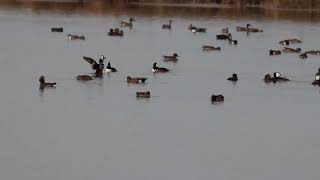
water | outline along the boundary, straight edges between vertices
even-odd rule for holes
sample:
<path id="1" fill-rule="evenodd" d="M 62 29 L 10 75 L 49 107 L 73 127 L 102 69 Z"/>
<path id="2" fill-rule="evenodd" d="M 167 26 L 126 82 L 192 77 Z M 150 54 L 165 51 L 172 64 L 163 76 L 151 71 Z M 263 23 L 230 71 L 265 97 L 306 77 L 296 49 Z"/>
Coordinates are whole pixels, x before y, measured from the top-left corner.
<path id="1" fill-rule="evenodd" d="M 120 21 L 128 18 L 125 12 L 105 15 L 89 15 L 80 13 L 62 14 L 47 12 L 36 13 L 23 9 L 11 9 L 2 8 L 0 12 L 0 52 L 1 56 L 0 73 L 1 91 L 0 100 L 0 179 L 11 180 L 57 180 L 102 179 L 125 180 L 157 179 L 192 180 L 196 179 L 245 180 L 282 180 L 319 179 L 320 153 L 318 109 L 320 104 L 320 89 L 310 85 L 319 66 L 319 57 L 313 56 L 301 61 L 295 54 L 286 54 L 276 57 L 269 57 L 268 49 L 279 49 L 278 41 L 287 38 L 300 38 L 305 42 L 296 46 L 306 50 L 318 48 L 320 23 L 311 21 L 281 20 L 275 21 L 262 17 L 231 18 L 199 16 L 166 16 L 131 14 L 137 19 L 132 30 L 125 29 L 125 36 L 121 38 L 106 36 L 106 30 L 118 26 Z M 74 77 L 79 74 L 88 74 L 93 73 L 89 65 L 80 57 L 89 56 L 97 59 L 103 53 L 119 71 L 90 82 L 77 82 Z M 223 41 L 216 41 L 214 36 L 227 26 L 232 29 L 233 36 L 240 44 L 234 47 Z M 279 71 L 293 82 L 278 84 L 265 84 L 262 80 L 265 74 Z M 248 23 L 264 29 L 264 33 L 248 35 L 235 31 L 234 27 Z M 48 81 L 57 81 L 57 88 L 39 91 L 38 77 L 45 75 Z M 125 80 L 127 75 L 149 77 L 146 85 L 128 85 Z M 167 74 L 152 75 L 152 64 L 155 60 L 159 65 L 173 70 Z M 190 23 L 208 28 L 208 34 L 193 34 L 186 29 Z M 181 56 L 177 64 L 160 61 L 162 55 L 171 54 L 176 52 Z M 221 46 L 222 52 L 205 53 L 201 50 L 201 46 L 206 44 Z M 211 105 L 210 98 L 212 93 L 225 95 L 225 102 L 218 105 Z M 150 90 L 152 95 L 151 100 L 140 100 L 135 98 L 135 92 Z M 84 41 L 68 41 L 65 33 L 83 34 L 88 38 Z M 161 30 L 161 24 L 166 23 L 169 18 L 173 19 L 173 29 L 169 31 Z M 50 32 L 50 27 L 63 26 L 66 31 L 62 34 Z M 240 81 L 236 84 L 224 80 L 236 72 Z"/>

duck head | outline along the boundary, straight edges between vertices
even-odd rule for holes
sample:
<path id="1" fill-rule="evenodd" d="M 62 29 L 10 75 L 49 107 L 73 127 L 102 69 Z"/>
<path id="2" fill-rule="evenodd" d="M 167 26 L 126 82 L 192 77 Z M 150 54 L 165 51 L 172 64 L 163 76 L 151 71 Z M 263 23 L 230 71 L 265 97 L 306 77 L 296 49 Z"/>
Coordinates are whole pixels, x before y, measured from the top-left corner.
<path id="1" fill-rule="evenodd" d="M 296 50 L 299 54 L 301 52 L 301 48 L 296 48 Z"/>
<path id="2" fill-rule="evenodd" d="M 39 80 L 40 84 L 45 84 L 45 78 L 42 74 L 42 76 L 40 76 Z"/>
<path id="3" fill-rule="evenodd" d="M 270 74 L 266 74 L 264 78 L 265 81 L 268 82 L 272 81 L 272 78 Z"/>
<path id="4" fill-rule="evenodd" d="M 274 72 L 274 75 L 273 73 L 274 78 L 280 78 L 281 76 L 282 75 L 278 72 Z"/>
<path id="5" fill-rule="evenodd" d="M 177 53 L 175 53 L 174 52 L 173 57 L 179 57 Z"/>
<path id="6" fill-rule="evenodd" d="M 237 78 L 237 74 L 233 74 L 232 76 L 233 78 Z"/>
<path id="7" fill-rule="evenodd" d="M 130 18 L 129 21 L 132 22 L 136 20 L 134 18 Z"/>
<path id="8" fill-rule="evenodd" d="M 252 25 L 250 24 L 248 24 L 246 26 L 248 30 Z"/>
<path id="9" fill-rule="evenodd" d="M 155 63 L 157 62 L 153 63 L 153 69 L 157 69 L 157 63 Z"/>

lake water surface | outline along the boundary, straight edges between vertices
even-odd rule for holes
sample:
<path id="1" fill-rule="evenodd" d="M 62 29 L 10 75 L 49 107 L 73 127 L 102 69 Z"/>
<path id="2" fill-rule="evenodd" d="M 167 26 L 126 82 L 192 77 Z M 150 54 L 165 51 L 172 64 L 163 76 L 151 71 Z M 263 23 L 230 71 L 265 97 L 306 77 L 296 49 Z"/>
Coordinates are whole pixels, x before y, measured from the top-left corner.
<path id="1" fill-rule="evenodd" d="M 102 15 L 91 15 L 79 13 L 56 13 L 46 12 L 34 13 L 28 9 L 0 8 L 0 80 L 1 84 L 0 105 L 0 180 L 7 180 L 130 180 L 316 180 L 320 179 L 320 122 L 318 117 L 320 101 L 320 88 L 310 85 L 320 64 L 319 56 L 311 56 L 303 61 L 295 54 L 285 54 L 272 58 L 268 54 L 269 49 L 281 49 L 278 41 L 288 38 L 300 38 L 304 43 L 292 47 L 300 47 L 304 50 L 319 49 L 320 35 L 320 23 L 312 21 L 303 21 L 290 18 L 276 21 L 260 16 L 230 18 L 218 16 L 177 15 L 163 16 L 121 12 Z M 80 82 L 74 79 L 76 75 L 93 73 L 88 63 L 82 60 L 82 56 L 89 56 L 98 59 L 102 54 L 120 71 L 89 82 Z M 129 15 L 137 19 L 133 29 L 124 29 L 125 36 L 121 38 L 107 36 L 106 32 L 109 28 L 118 27 L 121 20 L 127 20 Z M 283 76 L 290 78 L 291 82 L 279 84 L 265 84 L 262 80 L 265 74 L 280 71 Z M 220 33 L 222 28 L 227 26 L 232 30 L 233 38 L 239 41 L 239 46 L 230 46 L 226 41 L 217 41 L 214 36 Z M 263 33 L 246 35 L 245 33 L 235 32 L 235 27 L 248 23 L 263 29 Z M 57 88 L 39 91 L 38 77 L 45 75 L 48 81 L 57 81 Z M 149 78 L 145 85 L 127 85 L 126 80 L 127 75 L 136 76 L 145 76 Z M 153 61 L 170 69 L 170 73 L 153 75 L 151 71 Z M 176 64 L 162 62 L 160 56 L 175 53 L 181 56 Z M 189 23 L 207 28 L 207 34 L 194 34 L 187 30 Z M 150 100 L 135 99 L 135 91 L 151 90 L 152 96 Z M 210 104 L 210 97 L 212 93 L 225 95 L 225 102 L 217 105 Z M 84 41 L 67 41 L 66 33 L 83 34 L 88 38 Z M 201 47 L 205 45 L 221 46 L 222 52 L 202 52 Z M 161 25 L 169 20 L 173 19 L 173 27 L 171 31 L 161 30 Z M 238 73 L 239 82 L 234 84 L 225 80 L 233 73 Z M 51 33 L 50 28 L 56 26 L 64 26 L 65 33 Z"/>

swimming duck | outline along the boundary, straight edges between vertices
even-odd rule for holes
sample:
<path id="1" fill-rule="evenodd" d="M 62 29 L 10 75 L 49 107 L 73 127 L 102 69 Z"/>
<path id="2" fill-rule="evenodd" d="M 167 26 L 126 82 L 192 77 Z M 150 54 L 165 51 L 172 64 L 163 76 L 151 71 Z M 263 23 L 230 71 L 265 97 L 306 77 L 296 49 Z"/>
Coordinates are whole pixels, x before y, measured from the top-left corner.
<path id="1" fill-rule="evenodd" d="M 107 66 L 105 71 L 109 73 L 110 72 L 117 72 L 117 69 L 113 67 L 112 68 L 110 62 L 108 62 Z"/>
<path id="2" fill-rule="evenodd" d="M 164 24 L 162 25 L 162 29 L 167 29 L 171 30 L 171 28 L 172 20 L 169 20 L 169 24 Z"/>
<path id="3" fill-rule="evenodd" d="M 93 59 L 89 57 L 83 56 L 83 59 L 88 62 L 91 66 L 94 71 L 95 69 L 95 74 L 97 75 L 101 75 L 103 73 L 104 65 L 104 60 L 107 58 L 103 55 L 102 54 L 99 60 L 99 63 L 98 63 Z"/>
<path id="4" fill-rule="evenodd" d="M 79 75 L 75 77 L 77 78 L 75 79 L 82 81 L 89 81 L 94 79 L 90 76 L 88 75 Z"/>
<path id="5" fill-rule="evenodd" d="M 126 27 L 130 27 L 130 29 L 133 25 L 133 23 L 132 22 L 136 20 L 132 18 L 131 19 L 130 17 L 129 22 L 121 21 L 120 25 L 121 23 L 121 26 Z"/>
<path id="6" fill-rule="evenodd" d="M 279 41 L 279 44 L 283 45 L 287 45 L 287 46 L 291 44 L 291 43 L 295 44 L 296 43 L 302 43 L 302 41 L 298 39 L 287 39 L 285 40 Z"/>
<path id="7" fill-rule="evenodd" d="M 114 29 L 110 29 L 108 33 L 109 36 L 118 36 L 122 37 L 124 34 L 123 30 L 118 29 L 120 28 L 116 28 Z"/>
<path id="8" fill-rule="evenodd" d="M 42 89 L 50 87 L 55 87 L 56 83 L 57 82 L 52 83 L 48 82 L 45 82 L 45 77 L 44 76 L 40 76 L 39 80 L 40 84 L 40 87 L 38 88 Z"/>
<path id="9" fill-rule="evenodd" d="M 220 51 L 221 49 L 221 47 L 217 47 L 205 45 L 202 47 L 203 51 L 214 51 L 215 50 Z"/>
<path id="10" fill-rule="evenodd" d="M 314 82 L 313 80 L 312 85 L 316 85 L 320 86 L 320 73 L 318 72 L 316 76 Z M 318 73 L 319 73 L 319 74 L 318 75 Z"/>
<path id="11" fill-rule="evenodd" d="M 247 32 L 255 32 L 253 33 L 259 32 L 263 32 L 263 30 L 255 28 L 250 28 L 253 26 L 251 24 L 247 24 Z"/>
<path id="12" fill-rule="evenodd" d="M 320 51 L 318 50 L 309 50 L 311 51 L 306 51 L 305 54 L 316 55 L 320 55 Z"/>
<path id="13" fill-rule="evenodd" d="M 212 95 L 211 98 L 211 102 L 214 103 L 219 102 L 223 102 L 224 100 L 224 96 L 222 95 Z"/>
<path id="14" fill-rule="evenodd" d="M 54 27 L 50 29 L 52 30 L 50 31 L 55 32 L 63 32 L 63 28 L 61 27 Z"/>
<path id="15" fill-rule="evenodd" d="M 307 54 L 305 53 L 303 53 L 298 56 L 302 59 L 304 59 L 308 58 Z"/>
<path id="16" fill-rule="evenodd" d="M 270 56 L 275 55 L 280 55 L 281 53 L 281 51 L 279 50 L 271 50 L 273 49 L 269 50 L 269 52 Z"/>
<path id="17" fill-rule="evenodd" d="M 279 82 L 283 82 L 290 81 L 289 79 L 285 77 L 281 77 L 281 74 L 279 72 L 275 72 L 274 71 L 273 76 L 272 78 L 270 74 L 265 75 L 265 78 L 264 79 L 266 83 L 274 82 L 273 83 Z"/>
<path id="18" fill-rule="evenodd" d="M 230 39 L 229 37 L 228 42 L 229 40 L 229 44 L 237 45 L 238 43 L 238 41 L 236 40 Z M 231 37 L 232 39 L 232 36 Z"/>
<path id="19" fill-rule="evenodd" d="M 166 68 L 160 67 L 158 67 L 156 62 L 154 63 L 153 64 L 152 72 L 157 73 L 163 73 L 171 71 L 170 70 Z"/>
<path id="20" fill-rule="evenodd" d="M 175 53 L 171 56 L 163 56 L 163 60 L 166 61 L 173 61 L 175 62 L 179 59 L 176 57 L 179 57 L 177 53 Z"/>
<path id="21" fill-rule="evenodd" d="M 81 35 L 75 35 L 69 34 L 67 35 L 69 40 L 85 40 L 86 39 L 85 36 Z"/>
<path id="22" fill-rule="evenodd" d="M 145 81 L 149 78 L 143 77 L 133 77 L 127 76 L 127 83 L 137 84 L 141 83 L 145 83 Z"/>
<path id="23" fill-rule="evenodd" d="M 136 92 L 136 97 L 139 98 L 150 98 L 151 94 L 150 91 L 145 91 L 147 92 Z"/>
<path id="24" fill-rule="evenodd" d="M 232 39 L 232 35 L 230 33 L 228 34 L 224 34 L 216 35 L 216 39 L 219 40 L 225 40 Z"/>
<path id="25" fill-rule="evenodd" d="M 301 48 L 295 48 L 297 49 L 285 47 L 286 48 L 282 49 L 283 52 L 290 53 L 300 53 L 301 52 Z"/>
<path id="26" fill-rule="evenodd" d="M 205 33 L 206 32 L 206 28 L 199 28 L 195 26 L 194 27 L 191 23 L 188 27 L 188 31 L 189 30 L 194 33 L 199 32 Z"/>
<path id="27" fill-rule="evenodd" d="M 278 72 L 274 72 L 273 77 L 274 84 L 275 82 L 284 81 L 291 81 L 289 79 L 285 77 L 281 77 L 281 74 Z"/>
<path id="28" fill-rule="evenodd" d="M 251 24 L 247 24 L 246 27 L 237 27 L 236 29 L 237 31 L 248 32 L 262 32 L 264 31 L 256 28 L 249 28 L 253 26 Z"/>
<path id="29" fill-rule="evenodd" d="M 230 76 L 227 80 L 235 82 L 239 80 L 238 79 L 237 74 L 233 74 L 231 78 Z"/>

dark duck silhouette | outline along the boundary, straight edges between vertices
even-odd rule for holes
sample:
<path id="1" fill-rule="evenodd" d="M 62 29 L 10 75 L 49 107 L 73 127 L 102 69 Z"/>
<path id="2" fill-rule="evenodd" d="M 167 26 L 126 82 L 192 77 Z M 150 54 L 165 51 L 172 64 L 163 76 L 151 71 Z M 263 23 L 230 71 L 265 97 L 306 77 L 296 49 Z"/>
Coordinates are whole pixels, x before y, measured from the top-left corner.
<path id="1" fill-rule="evenodd" d="M 171 28 L 172 20 L 169 20 L 169 24 L 164 24 L 162 25 L 162 29 L 167 29 L 171 30 Z"/>
<path id="2" fill-rule="evenodd" d="M 224 100 L 224 96 L 222 95 L 212 95 L 211 98 L 211 102 L 214 103 L 223 102 Z"/>
<path id="3" fill-rule="evenodd" d="M 320 69 L 319 67 L 318 71 L 315 76 L 315 79 L 312 83 L 312 85 L 316 85 L 320 86 Z"/>
<path id="4" fill-rule="evenodd" d="M 139 98 L 150 98 L 151 94 L 150 91 L 145 91 L 147 92 L 136 92 L 136 97 Z"/>
<path id="5" fill-rule="evenodd" d="M 85 40 L 86 39 L 85 36 L 81 35 L 75 35 L 69 34 L 67 35 L 69 40 Z"/>
<path id="6" fill-rule="evenodd" d="M 46 83 L 45 78 L 42 74 L 42 76 L 40 76 L 39 80 L 40 84 L 39 88 L 42 89 L 46 88 L 55 87 L 56 83 L 57 82 L 51 83 L 52 82 L 47 82 Z"/>
<path id="7" fill-rule="evenodd" d="M 287 39 L 280 41 L 279 40 L 279 44 L 288 46 L 289 45 L 292 43 L 293 44 L 302 43 L 302 41 L 298 39 L 294 39 L 296 38 L 292 39 Z"/>
<path id="8" fill-rule="evenodd" d="M 63 32 L 63 28 L 61 27 L 54 27 L 50 29 L 52 30 L 50 31 L 55 32 Z"/>
<path id="9" fill-rule="evenodd" d="M 156 62 L 154 63 L 153 64 L 152 72 L 157 73 L 165 73 L 171 71 L 169 69 L 161 67 L 158 67 Z"/>
<path id="10" fill-rule="evenodd" d="M 112 68 L 110 62 L 108 62 L 105 72 L 106 70 L 107 73 L 112 72 L 117 72 L 117 69 L 113 67 Z"/>
<path id="11" fill-rule="evenodd" d="M 136 20 L 132 18 L 131 19 L 130 17 L 129 22 L 121 21 L 121 23 L 120 23 L 122 27 L 128 27 L 132 28 L 133 24 L 132 22 Z"/>
<path id="12" fill-rule="evenodd" d="M 282 50 L 283 52 L 288 53 L 301 53 L 301 48 L 295 48 L 297 49 L 286 47 L 283 49 Z"/>
<path id="13" fill-rule="evenodd" d="M 95 74 L 98 76 L 103 74 L 104 66 L 104 60 L 107 58 L 103 55 L 102 55 L 99 60 L 99 63 L 98 63 L 93 59 L 89 57 L 83 56 L 83 59 L 88 62 L 91 66 L 94 71 L 95 69 Z"/>
<path id="14" fill-rule="evenodd" d="M 221 49 L 221 47 L 216 47 L 207 45 L 203 45 L 205 46 L 202 46 L 202 50 L 205 51 L 220 51 Z"/>
<path id="15" fill-rule="evenodd" d="M 237 74 L 233 74 L 232 76 L 227 79 L 227 80 L 235 82 L 239 81 L 238 80 Z"/>
<path id="16" fill-rule="evenodd" d="M 88 75 L 79 75 L 75 77 L 77 78 L 75 79 L 82 81 L 89 81 L 94 79 L 90 76 Z"/>
<path id="17" fill-rule="evenodd" d="M 206 32 L 206 28 L 199 28 L 195 26 L 194 27 L 191 23 L 188 27 L 188 31 L 189 30 L 194 33 L 198 32 L 205 33 Z"/>
<path id="18" fill-rule="evenodd" d="M 137 84 L 144 83 L 145 83 L 145 81 L 149 78 L 143 77 L 135 77 L 127 76 L 127 83 Z"/>
<path id="19" fill-rule="evenodd" d="M 273 82 L 274 83 L 279 82 L 283 82 L 290 81 L 288 78 L 284 77 L 283 78 L 279 72 L 275 72 L 274 71 L 273 76 L 272 78 L 270 74 L 265 75 L 264 81 L 267 83 Z"/>
<path id="20" fill-rule="evenodd" d="M 306 53 L 303 53 L 298 56 L 302 59 L 304 59 L 308 58 L 308 55 Z"/>
<path id="21" fill-rule="evenodd" d="M 270 56 L 275 55 L 281 55 L 281 51 L 279 50 L 271 50 L 273 49 L 269 50 L 269 54 Z"/>
<path id="22" fill-rule="evenodd" d="M 219 40 L 226 40 L 231 39 L 232 41 L 232 36 L 229 32 L 229 34 L 222 34 L 216 35 L 216 39 Z"/>
<path id="23" fill-rule="evenodd" d="M 110 29 L 108 33 L 109 36 L 118 36 L 122 37 L 124 34 L 123 30 L 118 29 L 120 28 L 116 28 L 114 29 Z"/>
<path id="24" fill-rule="evenodd" d="M 176 62 L 177 61 L 179 56 L 177 55 L 179 54 L 175 53 L 171 56 L 166 55 L 168 56 L 161 56 L 163 57 L 163 61 L 171 61 Z"/>

